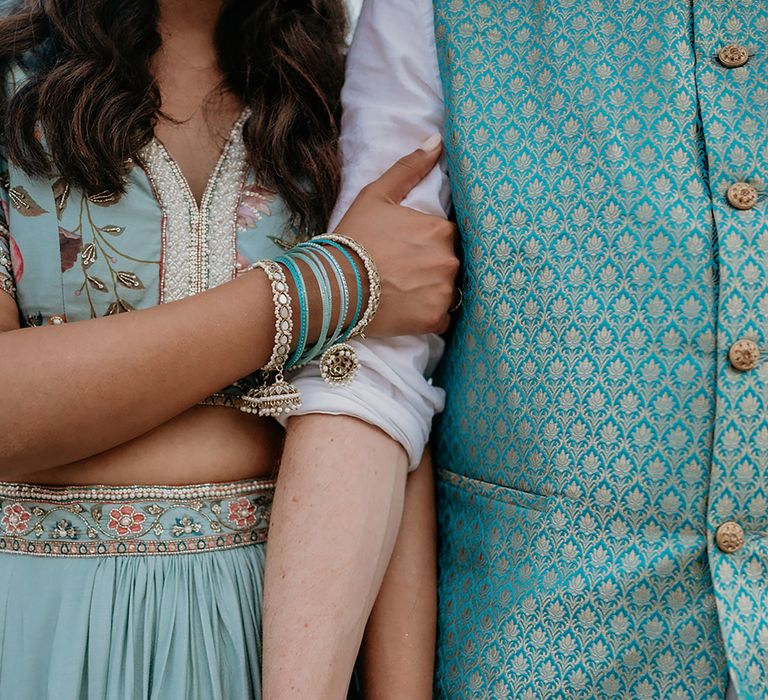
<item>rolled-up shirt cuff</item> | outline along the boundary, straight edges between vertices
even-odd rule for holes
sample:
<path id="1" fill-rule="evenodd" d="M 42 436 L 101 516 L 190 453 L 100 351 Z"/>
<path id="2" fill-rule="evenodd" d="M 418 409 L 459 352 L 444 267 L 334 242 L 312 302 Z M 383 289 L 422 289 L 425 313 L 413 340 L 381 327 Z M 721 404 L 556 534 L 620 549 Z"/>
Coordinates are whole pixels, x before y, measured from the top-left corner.
<path id="1" fill-rule="evenodd" d="M 361 366 L 358 374 L 350 384 L 332 387 L 321 378 L 318 363 L 314 362 L 297 371 L 290 379 L 302 395 L 302 407 L 277 419 L 284 425 L 289 417 L 316 413 L 354 417 L 379 428 L 404 448 L 408 456 L 410 469 L 414 469 L 420 463 L 429 435 L 432 419 L 444 406 L 444 390 L 432 385 L 428 378 L 443 349 L 443 341 L 437 336 L 405 336 L 384 340 L 353 341 Z"/>

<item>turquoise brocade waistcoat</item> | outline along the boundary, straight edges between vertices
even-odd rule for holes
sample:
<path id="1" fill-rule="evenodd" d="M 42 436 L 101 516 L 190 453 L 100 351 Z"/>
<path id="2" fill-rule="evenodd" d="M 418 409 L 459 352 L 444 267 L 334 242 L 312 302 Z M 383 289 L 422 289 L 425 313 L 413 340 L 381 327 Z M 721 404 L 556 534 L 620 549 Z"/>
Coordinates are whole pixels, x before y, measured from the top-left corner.
<path id="1" fill-rule="evenodd" d="M 438 379 L 448 390 L 447 410 L 437 425 L 435 450 L 439 464 L 440 596 L 437 696 L 443 698 L 723 699 L 730 672 L 741 700 L 768 697 L 768 315 L 768 2 L 750 0 L 435 0 L 436 35 L 447 110 L 446 141 L 456 208 L 465 254 L 464 306 Z"/>

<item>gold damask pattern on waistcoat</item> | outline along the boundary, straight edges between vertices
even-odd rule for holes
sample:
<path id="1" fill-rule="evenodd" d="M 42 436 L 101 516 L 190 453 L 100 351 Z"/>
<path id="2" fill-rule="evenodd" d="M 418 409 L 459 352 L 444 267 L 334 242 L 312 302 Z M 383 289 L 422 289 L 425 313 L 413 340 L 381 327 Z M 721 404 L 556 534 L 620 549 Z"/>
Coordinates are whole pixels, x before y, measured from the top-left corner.
<path id="1" fill-rule="evenodd" d="M 764 344 L 767 233 L 762 179 L 768 169 L 765 44 L 768 17 L 764 2 L 590 1 L 436 0 L 436 35 L 447 108 L 446 145 L 465 254 L 464 305 L 438 379 L 448 390 L 447 409 L 437 427 L 440 536 L 440 602 L 437 695 L 442 698 L 724 698 L 729 659 L 743 700 L 759 696 L 766 680 L 766 458 L 768 428 L 763 368 L 739 376 L 726 366 L 729 342 L 747 334 Z M 713 551 L 714 528 L 723 518 L 743 520 L 748 543 L 733 556 Z M 754 211 L 737 213 L 724 200 L 726 185 L 738 179 L 754 182 L 762 194 Z M 728 42 L 744 43 L 752 54 L 746 67 L 728 69 L 717 61 L 718 50 Z"/>

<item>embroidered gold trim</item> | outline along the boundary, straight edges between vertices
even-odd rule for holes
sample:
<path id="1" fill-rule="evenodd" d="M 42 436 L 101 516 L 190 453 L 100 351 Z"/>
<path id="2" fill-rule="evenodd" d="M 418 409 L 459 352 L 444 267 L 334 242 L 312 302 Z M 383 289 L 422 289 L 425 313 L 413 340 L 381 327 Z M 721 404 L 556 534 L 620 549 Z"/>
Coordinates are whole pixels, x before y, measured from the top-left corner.
<path id="1" fill-rule="evenodd" d="M 167 555 L 190 554 L 241 547 L 266 542 L 268 526 L 251 531 L 247 536 L 232 534 L 212 536 L 176 541 L 147 541 L 143 540 L 120 542 L 80 542 L 30 541 L 22 537 L 0 536 L 0 553 L 21 554 L 56 557 L 142 556 L 151 555 Z"/>
<path id="2" fill-rule="evenodd" d="M 197 204 L 187 181 L 177 164 L 160 141 L 154 137 L 143 150 L 140 159 L 160 205 L 163 215 L 163 272 L 160 295 L 160 303 L 178 300 L 220 284 L 234 277 L 236 256 L 236 219 L 240 193 L 248 167 L 242 133 L 243 125 L 251 113 L 246 108 L 235 123 L 203 193 L 200 208 Z"/>
<path id="3" fill-rule="evenodd" d="M 218 394 L 214 394 L 200 401 L 198 405 L 215 406 L 220 406 L 232 408 L 239 408 L 241 402 L 242 394 L 233 395 L 220 393 Z"/>
<path id="4" fill-rule="evenodd" d="M 185 486 L 155 486 L 151 485 L 121 486 L 96 485 L 92 486 L 52 487 L 31 484 L 0 482 L 0 500 L 18 500 L 60 503 L 71 501 L 105 501 L 110 502 L 147 499 L 173 501 L 186 501 L 198 499 L 221 499 L 253 493 L 274 490 L 276 481 L 263 479 L 256 479 L 234 482 L 201 484 Z"/>
<path id="5" fill-rule="evenodd" d="M 53 487 L 0 482 L 0 552 L 49 556 L 120 556 L 191 553 L 243 546 L 266 541 L 274 486 L 273 480 L 246 480 L 238 482 L 186 486 L 82 487 Z"/>

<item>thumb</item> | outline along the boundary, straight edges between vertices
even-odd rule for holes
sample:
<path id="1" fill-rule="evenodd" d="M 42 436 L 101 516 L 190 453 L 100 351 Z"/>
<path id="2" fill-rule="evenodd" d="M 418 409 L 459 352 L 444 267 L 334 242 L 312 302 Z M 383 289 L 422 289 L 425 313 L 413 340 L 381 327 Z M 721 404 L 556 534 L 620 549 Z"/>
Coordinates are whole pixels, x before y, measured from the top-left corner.
<path id="1" fill-rule="evenodd" d="M 442 140 L 440 134 L 434 134 L 425 141 L 418 149 L 403 157 L 378 178 L 373 184 L 376 190 L 384 196 L 399 204 L 409 193 L 436 165 L 442 152 Z"/>

